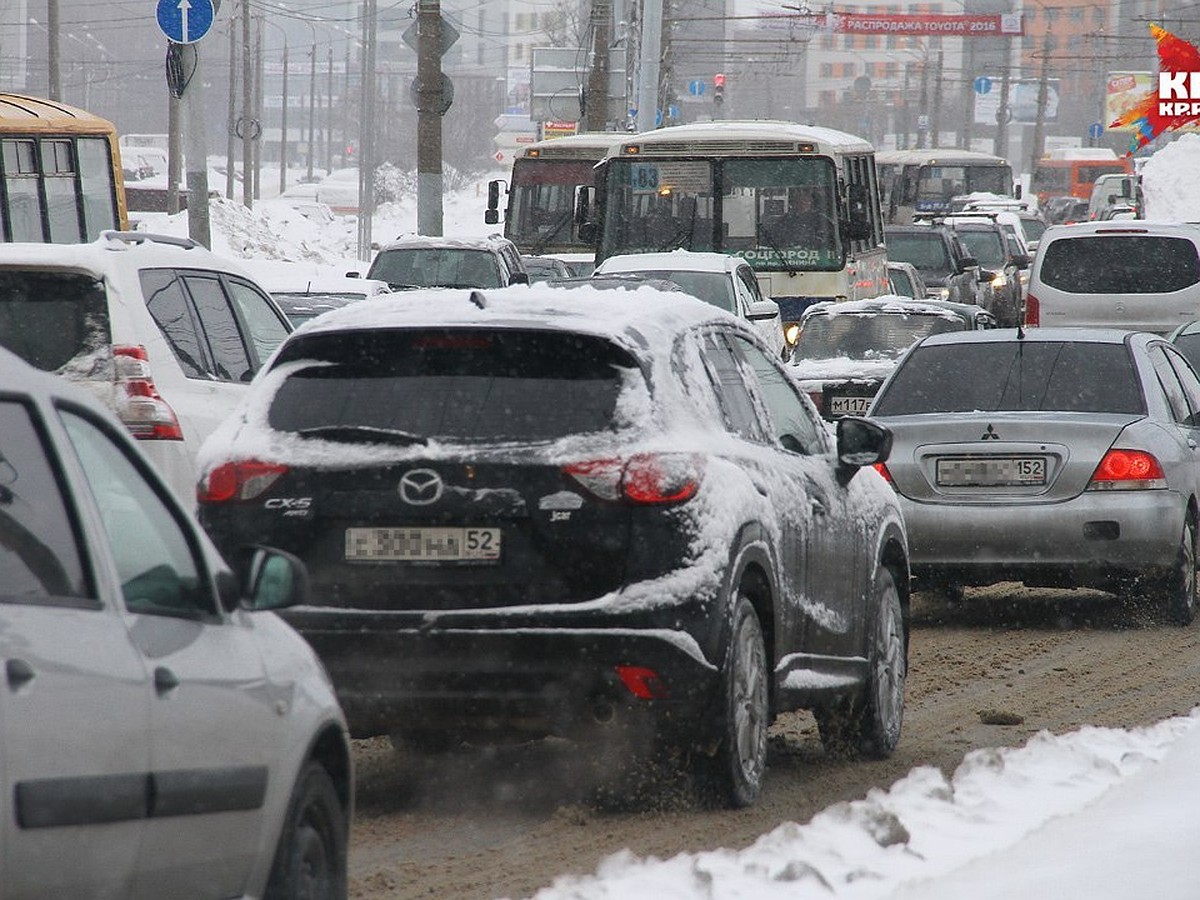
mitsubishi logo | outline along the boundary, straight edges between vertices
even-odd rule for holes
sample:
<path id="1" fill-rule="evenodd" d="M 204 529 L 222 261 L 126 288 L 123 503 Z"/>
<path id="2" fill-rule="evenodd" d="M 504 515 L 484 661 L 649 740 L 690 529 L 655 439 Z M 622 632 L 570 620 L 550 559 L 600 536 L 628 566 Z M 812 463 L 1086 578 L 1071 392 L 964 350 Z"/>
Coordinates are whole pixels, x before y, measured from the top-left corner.
<path id="1" fill-rule="evenodd" d="M 980 438 L 982 440 L 1000 440 L 1000 436 L 995 431 L 992 424 L 988 424 L 986 430 Z"/>
<path id="2" fill-rule="evenodd" d="M 435 503 L 443 495 L 444 485 L 442 479 L 433 469 L 411 469 L 401 477 L 399 484 L 399 493 L 402 500 L 411 505 L 423 506 Z"/>

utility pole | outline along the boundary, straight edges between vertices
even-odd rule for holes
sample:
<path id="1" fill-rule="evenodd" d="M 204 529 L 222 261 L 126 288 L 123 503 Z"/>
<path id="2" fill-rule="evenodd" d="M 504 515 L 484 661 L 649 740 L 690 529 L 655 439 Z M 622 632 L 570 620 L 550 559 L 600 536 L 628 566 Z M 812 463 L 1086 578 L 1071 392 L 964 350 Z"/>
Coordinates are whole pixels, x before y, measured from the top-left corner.
<path id="1" fill-rule="evenodd" d="M 253 197 L 256 201 L 261 198 L 261 175 L 263 148 L 261 125 L 264 119 L 263 113 L 264 101 L 264 15 L 259 13 L 257 20 L 254 66 L 255 73 L 254 82 L 254 132 L 252 145 L 253 151 Z"/>
<path id="2" fill-rule="evenodd" d="M 288 127 L 288 99 L 289 57 L 286 33 L 284 33 L 282 73 L 282 96 L 281 119 L 279 191 L 281 195 L 287 190 L 287 169 L 289 154 Z"/>
<path id="3" fill-rule="evenodd" d="M 930 126 L 931 146 L 935 148 L 939 147 L 941 124 L 941 114 L 943 93 L 944 63 L 943 51 L 939 49 L 936 56 L 936 64 L 933 103 L 930 119 Z"/>
<path id="4" fill-rule="evenodd" d="M 189 237 L 206 248 L 211 248 L 211 239 L 208 194 L 207 161 L 204 124 L 203 79 L 200 74 L 199 57 L 195 43 L 180 44 L 169 40 L 167 55 L 168 87 L 173 95 L 182 101 L 187 135 L 186 159 L 187 167 L 186 178 Z"/>
<path id="5" fill-rule="evenodd" d="M 177 97 L 168 92 L 168 175 L 167 212 L 172 215 L 177 214 L 181 209 L 179 188 L 182 170 L 181 103 Z"/>
<path id="6" fill-rule="evenodd" d="M 310 76 L 307 150 L 307 181 L 312 183 L 314 168 L 314 136 L 315 114 L 316 80 L 316 54 L 315 31 L 314 38 L 310 51 Z"/>
<path id="7" fill-rule="evenodd" d="M 921 75 L 919 109 L 917 128 L 917 149 L 926 149 L 928 145 L 929 117 L 928 93 L 929 87 L 929 61 L 927 53 L 921 64 Z"/>
<path id="8" fill-rule="evenodd" d="M 332 45 L 328 50 L 327 97 L 326 106 L 327 112 L 324 123 L 324 130 L 326 157 L 325 167 L 327 176 L 332 172 L 333 164 L 333 130 L 334 108 L 334 67 Z"/>
<path id="9" fill-rule="evenodd" d="M 59 35 L 60 28 L 58 0 L 47 0 L 48 83 L 48 98 L 55 101 L 62 101 L 60 65 L 60 58 Z"/>
<path id="10" fill-rule="evenodd" d="M 996 115 L 997 123 L 997 129 L 994 147 L 994 155 L 1007 158 L 1008 150 L 1008 136 L 1009 120 L 1011 116 L 1009 105 L 1010 71 L 1011 67 L 1006 63 L 1002 71 L 999 105 Z"/>
<path id="11" fill-rule="evenodd" d="M 236 29 L 231 21 L 230 26 L 228 85 L 228 107 L 227 122 L 225 198 L 233 201 L 235 184 L 234 171 L 236 148 L 235 138 L 237 117 L 236 112 L 237 80 L 237 34 Z"/>
<path id="12" fill-rule="evenodd" d="M 239 121 L 242 140 L 242 186 L 243 204 L 248 208 L 253 207 L 252 174 L 253 144 L 253 84 L 251 38 L 251 13 L 249 0 L 242 0 L 242 115 Z"/>
<path id="13" fill-rule="evenodd" d="M 593 36 L 593 48 L 591 65 L 586 93 L 586 132 L 599 132 L 605 130 L 608 120 L 608 109 L 609 105 L 608 88 L 610 63 L 609 56 L 612 10 L 611 0 L 592 0 L 592 10 L 591 17 Z"/>
<path id="14" fill-rule="evenodd" d="M 649 131 L 655 127 L 659 103 L 659 86 L 663 21 L 663 0 L 643 0 L 640 47 L 637 126 L 638 131 Z"/>
<path id="15" fill-rule="evenodd" d="M 1029 172 L 1035 171 L 1044 151 L 1044 135 L 1048 88 L 1049 44 L 1050 34 L 1048 29 L 1043 37 L 1042 57 L 1040 71 L 1035 126 L 1032 141 L 1030 165 Z"/>
<path id="16" fill-rule="evenodd" d="M 358 259 L 366 261 L 370 259 L 372 239 L 372 222 L 374 210 L 374 183 L 375 155 L 374 132 L 376 85 L 375 77 L 376 35 L 376 0 L 364 0 L 360 109 L 358 142 L 359 146 L 359 208 L 357 238 Z"/>
<path id="17" fill-rule="evenodd" d="M 418 125 L 417 132 L 418 232 L 423 235 L 438 236 L 443 235 L 443 221 L 442 116 L 444 109 L 441 63 L 441 21 L 440 0 L 418 0 L 418 57 L 417 94 Z"/>

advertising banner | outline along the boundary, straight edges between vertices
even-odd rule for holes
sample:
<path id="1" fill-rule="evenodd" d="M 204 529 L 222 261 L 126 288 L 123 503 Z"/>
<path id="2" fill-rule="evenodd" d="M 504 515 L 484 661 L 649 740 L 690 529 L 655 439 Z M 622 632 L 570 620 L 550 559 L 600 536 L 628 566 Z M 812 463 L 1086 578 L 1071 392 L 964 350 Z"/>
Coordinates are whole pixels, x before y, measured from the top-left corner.
<path id="1" fill-rule="evenodd" d="M 1023 34 L 1023 16 L 1019 13 L 982 15 L 898 14 L 876 14 L 840 13 L 834 15 L 834 32 L 847 34 L 975 37 L 1018 36 Z"/>
<path id="2" fill-rule="evenodd" d="M 1147 71 L 1109 72 L 1106 81 L 1106 102 L 1104 122 L 1109 131 L 1132 132 L 1136 129 L 1132 123 L 1113 126 L 1121 118 L 1155 88 L 1155 74 Z"/>

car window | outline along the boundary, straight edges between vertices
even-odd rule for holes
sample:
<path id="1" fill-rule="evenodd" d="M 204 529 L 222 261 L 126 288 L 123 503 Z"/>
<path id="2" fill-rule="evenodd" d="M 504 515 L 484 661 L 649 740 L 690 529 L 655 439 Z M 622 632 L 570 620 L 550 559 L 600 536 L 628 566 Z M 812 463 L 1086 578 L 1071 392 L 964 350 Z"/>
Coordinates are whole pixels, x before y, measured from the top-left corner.
<path id="1" fill-rule="evenodd" d="M 1190 423 L 1192 412 L 1190 408 L 1182 386 L 1174 370 L 1159 346 L 1151 349 L 1149 356 L 1157 377 L 1157 380 L 1165 395 L 1174 420 L 1179 423 L 1186 424 Z"/>
<path id="2" fill-rule="evenodd" d="M 289 330 L 265 296 L 252 286 L 236 278 L 228 278 L 227 281 L 232 298 L 241 313 L 249 332 L 250 343 L 253 347 L 260 366 L 287 336 Z"/>
<path id="3" fill-rule="evenodd" d="M 751 303 L 759 302 L 764 299 L 757 281 L 754 276 L 752 270 L 748 267 L 739 267 L 736 274 L 737 277 L 744 289 L 748 298 Z"/>
<path id="4" fill-rule="evenodd" d="M 804 320 L 795 351 L 797 358 L 806 359 L 850 358 L 863 360 L 897 358 L 919 339 L 935 334 L 966 330 L 966 322 L 961 316 L 914 312 L 878 312 L 871 314 L 841 313 L 835 308 L 828 314 L 811 315 Z"/>
<path id="5" fill-rule="evenodd" d="M 949 271 L 952 267 L 945 244 L 940 235 L 932 233 L 927 234 L 907 233 L 889 233 L 886 238 L 887 251 L 889 258 L 910 263 L 919 269 L 935 271 Z"/>
<path id="6" fill-rule="evenodd" d="M 717 393 L 726 427 L 731 431 L 749 440 L 764 443 L 766 439 L 741 367 L 732 350 L 718 333 L 711 331 L 704 334 L 702 341 L 702 351 Z"/>
<path id="7" fill-rule="evenodd" d="M 741 336 L 733 336 L 733 342 L 755 374 L 761 397 L 771 421 L 775 436 L 784 448 L 793 452 L 816 455 L 824 451 L 825 445 L 820 436 L 824 428 L 813 417 L 781 367 L 752 342 Z"/>
<path id="8" fill-rule="evenodd" d="M 189 539 L 172 512 L 147 481 L 141 470 L 100 425 L 79 413 L 63 409 L 61 417 L 97 504 L 116 566 L 126 607 L 130 612 L 193 615 L 215 612 L 211 593 L 204 590 L 204 581 Z"/>
<path id="9" fill-rule="evenodd" d="M 1033 411 L 1039 410 L 1145 414 L 1145 403 L 1128 348 L 1121 344 L 1063 341 L 1017 341 L 921 345 L 904 359 L 872 407 L 872 415 L 885 416 L 925 413 L 1014 410 Z"/>
<path id="10" fill-rule="evenodd" d="M 1171 348 L 1162 347 L 1161 350 L 1165 359 L 1169 362 L 1183 390 L 1190 412 L 1186 423 L 1193 426 L 1200 423 L 1200 379 L 1185 357 Z"/>
<path id="11" fill-rule="evenodd" d="M 972 229 L 959 232 L 959 239 L 964 246 L 967 254 L 974 257 L 984 266 L 1002 267 L 1006 261 L 1005 247 L 1002 236 L 999 231 L 992 230 Z"/>
<path id="12" fill-rule="evenodd" d="M 143 294 L 149 311 L 166 339 L 186 377 L 208 379 L 216 376 L 206 361 L 206 355 L 201 343 L 199 324 L 194 315 L 180 281 L 172 269 L 147 269 L 139 272 Z"/>
<path id="13" fill-rule="evenodd" d="M 1105 235 L 1084 235 L 1052 240 L 1045 249 L 1038 275 L 1045 284 L 1068 293 L 1130 294 L 1164 293 L 1182 290 L 1200 282 L 1200 259 L 1195 244 L 1187 238 L 1156 235 L 1109 234 Z"/>
<path id="14" fill-rule="evenodd" d="M 356 331 L 310 336 L 287 345 L 275 365 L 294 359 L 312 360 L 315 365 L 299 368 L 288 376 L 271 402 L 268 421 L 276 430 L 298 432 L 335 427 L 362 427 L 434 438 L 468 441 L 544 440 L 610 430 L 622 423 L 618 399 L 633 378 L 645 384 L 630 354 L 601 338 L 557 332 L 435 329 L 404 331 Z"/>
<path id="15" fill-rule="evenodd" d="M 222 380 L 237 382 L 246 382 L 250 380 L 254 371 L 239 325 L 217 276 L 192 272 L 180 275 L 192 298 L 214 361 L 216 376 Z"/>
<path id="16" fill-rule="evenodd" d="M 0 401 L 0 603 L 28 603 L 60 605 L 99 605 L 94 601 L 82 604 L 78 601 L 91 596 L 84 574 L 83 553 L 64 498 L 61 481 L 56 475 L 42 434 L 29 407 L 14 400 Z"/>
<path id="17" fill-rule="evenodd" d="M 106 290 L 102 280 L 84 274 L 14 270 L 0 271 L 0 343 L 34 366 L 45 371 L 55 371 L 77 357 L 87 357 L 111 342 Z"/>

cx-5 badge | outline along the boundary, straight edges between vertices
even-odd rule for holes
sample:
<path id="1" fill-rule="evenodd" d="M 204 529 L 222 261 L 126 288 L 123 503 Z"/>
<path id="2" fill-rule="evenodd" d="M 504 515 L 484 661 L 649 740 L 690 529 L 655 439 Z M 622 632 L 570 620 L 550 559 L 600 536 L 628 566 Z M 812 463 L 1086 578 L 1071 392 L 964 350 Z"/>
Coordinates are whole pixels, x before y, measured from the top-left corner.
<path id="1" fill-rule="evenodd" d="M 399 484 L 399 493 L 402 500 L 408 504 L 421 506 L 433 504 L 442 496 L 444 489 L 444 484 L 438 473 L 431 469 L 414 469 L 405 473 L 401 478 Z"/>

